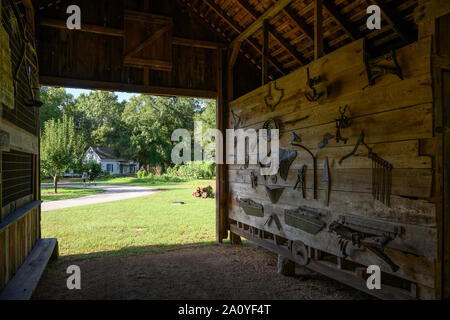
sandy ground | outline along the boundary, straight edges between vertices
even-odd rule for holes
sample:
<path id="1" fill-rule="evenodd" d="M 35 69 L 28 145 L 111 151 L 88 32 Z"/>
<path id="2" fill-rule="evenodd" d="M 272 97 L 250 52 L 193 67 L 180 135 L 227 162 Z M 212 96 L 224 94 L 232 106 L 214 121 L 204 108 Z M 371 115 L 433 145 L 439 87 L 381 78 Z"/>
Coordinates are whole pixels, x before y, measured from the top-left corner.
<path id="1" fill-rule="evenodd" d="M 61 209 L 71 207 L 101 203 L 134 198 L 145 196 L 155 193 L 158 190 L 143 187 L 125 186 L 97 185 L 95 186 L 71 185 L 58 186 L 61 188 L 67 187 L 74 188 L 89 188 L 105 190 L 105 192 L 98 194 L 72 199 L 61 200 L 42 203 L 41 208 L 42 211 L 48 211 Z"/>
<path id="2" fill-rule="evenodd" d="M 72 261 L 61 259 L 47 268 L 32 299 L 114 299 L 225 299 L 268 299 L 323 300 L 336 299 L 355 300 L 372 298 L 367 295 L 328 278 L 298 266 L 295 277 L 286 277 L 276 273 L 277 258 L 275 254 L 251 244 L 239 247 L 224 244 L 194 249 L 185 249 L 158 254 L 128 257 L 110 257 Z M 66 270 L 69 265 L 78 265 L 81 269 L 81 290 L 68 290 L 66 286 L 67 277 Z"/>

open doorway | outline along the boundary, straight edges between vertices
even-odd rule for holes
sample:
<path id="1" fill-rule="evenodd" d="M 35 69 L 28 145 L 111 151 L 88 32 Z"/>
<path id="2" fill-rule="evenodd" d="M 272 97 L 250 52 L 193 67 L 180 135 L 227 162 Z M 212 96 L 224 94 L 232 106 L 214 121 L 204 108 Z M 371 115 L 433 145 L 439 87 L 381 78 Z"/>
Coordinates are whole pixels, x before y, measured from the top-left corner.
<path id="1" fill-rule="evenodd" d="M 80 259 L 110 256 L 128 256 L 153 252 L 163 252 L 168 250 L 209 245 L 215 243 L 215 162 L 196 161 L 175 165 L 171 159 L 172 149 L 176 142 L 171 141 L 172 131 L 181 128 L 193 133 L 194 121 L 201 122 L 204 130 L 215 128 L 216 104 L 214 100 L 191 98 L 166 97 L 64 88 L 41 87 L 41 172 L 42 220 L 41 225 L 43 237 L 59 238 L 59 253 L 62 259 Z"/>

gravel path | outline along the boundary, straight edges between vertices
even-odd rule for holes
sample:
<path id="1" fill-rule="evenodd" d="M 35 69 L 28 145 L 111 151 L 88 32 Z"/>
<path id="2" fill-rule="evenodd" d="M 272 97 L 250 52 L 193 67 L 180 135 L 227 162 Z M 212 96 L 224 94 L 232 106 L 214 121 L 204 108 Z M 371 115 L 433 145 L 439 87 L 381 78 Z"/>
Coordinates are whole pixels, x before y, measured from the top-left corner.
<path id="1" fill-rule="evenodd" d="M 159 190 L 144 187 L 126 186 L 99 185 L 95 186 L 70 185 L 62 185 L 58 188 L 63 188 L 67 187 L 74 188 L 85 188 L 106 190 L 102 193 L 79 198 L 45 202 L 41 205 L 42 211 L 49 211 L 78 206 L 88 205 L 100 203 L 109 202 L 140 197 L 150 195 L 158 191 Z M 43 185 L 43 187 L 47 187 L 47 185 Z"/>

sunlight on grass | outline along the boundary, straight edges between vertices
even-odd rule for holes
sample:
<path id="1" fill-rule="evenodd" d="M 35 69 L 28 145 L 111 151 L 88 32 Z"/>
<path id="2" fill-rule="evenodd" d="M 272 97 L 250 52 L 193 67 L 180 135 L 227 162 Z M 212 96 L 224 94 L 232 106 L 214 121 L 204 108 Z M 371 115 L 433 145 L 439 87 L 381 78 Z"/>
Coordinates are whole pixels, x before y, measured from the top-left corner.
<path id="1" fill-rule="evenodd" d="M 78 198 L 92 195 L 102 193 L 104 192 L 104 190 L 94 189 L 66 188 L 58 188 L 58 193 L 54 194 L 54 188 L 47 188 L 43 187 L 45 188 L 41 188 L 41 199 L 46 202 L 61 200 Z"/>
<path id="2" fill-rule="evenodd" d="M 76 207 L 42 213 L 42 233 L 45 238 L 54 237 L 58 238 L 60 255 L 66 258 L 79 258 L 86 255 L 92 257 L 111 255 L 124 256 L 140 254 L 147 252 L 159 252 L 189 246 L 201 246 L 213 244 L 215 240 L 215 199 L 204 199 L 194 198 L 192 194 L 196 186 L 204 186 L 211 185 L 215 188 L 215 181 L 202 180 L 172 184 L 151 185 L 152 187 L 162 189 L 158 193 L 144 197 L 132 199 L 86 206 Z M 186 205 L 172 205 L 172 202 L 184 201 Z"/>

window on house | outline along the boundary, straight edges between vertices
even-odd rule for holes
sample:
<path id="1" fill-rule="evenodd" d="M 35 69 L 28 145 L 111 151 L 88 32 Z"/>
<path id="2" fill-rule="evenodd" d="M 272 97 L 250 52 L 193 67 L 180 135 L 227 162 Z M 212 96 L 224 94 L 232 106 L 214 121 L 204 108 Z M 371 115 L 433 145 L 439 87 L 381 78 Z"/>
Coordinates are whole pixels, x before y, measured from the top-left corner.
<path id="1" fill-rule="evenodd" d="M 107 171 L 109 172 L 113 172 L 114 171 L 113 168 L 113 164 L 107 164 Z"/>

